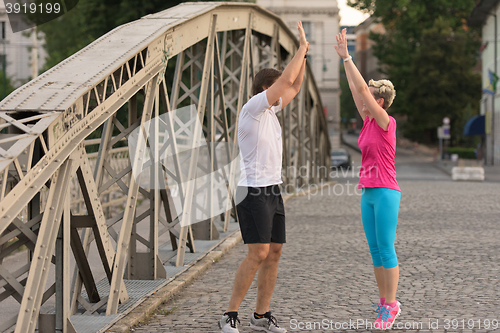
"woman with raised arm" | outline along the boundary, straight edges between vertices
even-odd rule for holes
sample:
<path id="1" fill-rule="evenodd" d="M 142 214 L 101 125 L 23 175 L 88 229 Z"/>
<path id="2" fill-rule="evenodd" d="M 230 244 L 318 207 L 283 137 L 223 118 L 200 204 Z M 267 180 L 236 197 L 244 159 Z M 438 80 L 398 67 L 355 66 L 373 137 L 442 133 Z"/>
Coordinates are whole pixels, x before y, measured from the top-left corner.
<path id="1" fill-rule="evenodd" d="M 399 277 L 399 271 L 398 262 L 394 246 L 401 194 L 396 178 L 395 161 L 396 139 L 396 120 L 386 112 L 395 98 L 395 90 L 393 85 L 389 80 L 369 81 L 368 86 L 348 53 L 346 37 L 346 28 L 336 36 L 337 43 L 334 47 L 339 55 L 343 59 L 347 78 L 356 106 L 364 122 L 358 140 L 358 144 L 362 154 L 362 163 L 358 187 L 363 189 L 360 206 L 363 226 L 368 243 L 371 255 L 380 298 L 377 308 L 378 315 L 373 327 L 384 330 L 390 329 L 401 312 L 401 305 L 396 299 L 396 294 Z"/>

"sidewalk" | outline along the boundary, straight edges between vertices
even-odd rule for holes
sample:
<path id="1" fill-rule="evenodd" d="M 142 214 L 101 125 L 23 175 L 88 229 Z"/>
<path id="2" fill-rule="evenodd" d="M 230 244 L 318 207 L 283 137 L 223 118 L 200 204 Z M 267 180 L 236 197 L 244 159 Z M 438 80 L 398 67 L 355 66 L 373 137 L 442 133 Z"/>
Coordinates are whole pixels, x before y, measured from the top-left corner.
<path id="1" fill-rule="evenodd" d="M 402 313 L 398 321 L 398 332 L 429 332 L 429 321 L 433 324 L 432 332 L 445 332 L 446 320 L 475 320 L 476 332 L 487 330 L 477 330 L 478 320 L 483 326 L 486 320 L 499 320 L 498 311 L 500 307 L 500 280 L 498 242 L 500 238 L 498 184 L 416 180 L 399 182 L 403 192 L 401 204 L 396 247 L 401 270 L 398 297 L 402 305 Z M 364 326 L 374 322 L 376 315 L 371 305 L 377 302 L 378 294 L 369 253 L 361 221 L 358 196 L 347 191 L 340 193 L 343 184 L 337 184 L 328 193 L 326 188 L 323 194 L 293 198 L 286 204 L 287 226 L 287 242 L 284 247 L 271 307 L 281 326 L 287 328 L 289 332 L 372 332 Z M 149 321 L 134 329 L 136 333 L 163 332 L 218 333 L 217 321 L 229 302 L 235 272 L 246 254 L 246 246 L 241 243 L 215 263 L 200 277 L 163 306 Z M 248 326 L 250 315 L 254 309 L 257 289 L 255 279 L 240 308 L 240 333 L 254 332 Z"/>
<path id="2" fill-rule="evenodd" d="M 483 166 L 484 171 L 485 175 L 485 180 L 483 181 L 490 182 L 500 182 L 500 166 L 496 165 L 494 166 Z M 453 167 L 457 166 L 458 163 L 447 160 L 448 161 L 442 161 L 440 164 L 438 160 L 435 163 L 435 167 L 439 169 L 447 174 L 451 176 Z"/>
<path id="3" fill-rule="evenodd" d="M 483 166 L 485 173 L 485 182 L 500 182 L 500 166 Z M 359 133 L 355 134 L 348 134 L 344 131 L 342 134 L 342 143 L 360 152 L 358 145 L 358 137 Z M 451 177 L 451 172 L 453 167 L 457 166 L 457 162 L 453 162 L 448 160 L 440 163 L 436 160 L 433 165 L 438 169 L 445 173 Z M 396 150 L 396 154 L 415 155 L 415 151 L 414 150 L 397 146 Z M 422 146 L 416 155 L 420 154 L 428 157 L 433 156 L 426 150 L 422 151 Z"/>
<path id="4" fill-rule="evenodd" d="M 348 134 L 346 131 L 342 132 L 342 143 L 360 152 L 358 144 L 359 130 L 354 134 Z M 415 150 L 411 148 L 401 146 L 397 144 L 396 153 L 400 153 L 401 152 L 408 155 L 415 154 Z M 417 149 L 417 154 L 428 156 L 432 156 L 432 150 L 429 148 L 421 145 Z"/>
<path id="5" fill-rule="evenodd" d="M 359 133 L 353 134 L 349 134 L 345 131 L 341 133 L 341 142 L 351 148 L 359 152 L 361 152 L 358 145 L 358 139 Z"/>

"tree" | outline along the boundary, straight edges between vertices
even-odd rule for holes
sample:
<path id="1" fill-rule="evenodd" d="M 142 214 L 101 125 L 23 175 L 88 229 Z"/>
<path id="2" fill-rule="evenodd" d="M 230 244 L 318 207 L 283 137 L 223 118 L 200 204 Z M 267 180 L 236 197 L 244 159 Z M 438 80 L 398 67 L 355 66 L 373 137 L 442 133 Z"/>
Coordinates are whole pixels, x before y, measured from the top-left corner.
<path id="1" fill-rule="evenodd" d="M 412 139 L 424 139 L 427 143 L 436 139 L 436 127 L 441 125 L 443 116 L 449 116 L 454 122 L 461 118 L 468 104 L 477 111 L 480 95 L 480 77 L 471 71 L 476 61 L 479 44 L 479 35 L 477 30 L 467 28 L 466 21 L 475 3 L 469 0 L 348 0 L 349 5 L 378 17 L 386 29 L 386 34 L 371 34 L 370 38 L 375 41 L 373 52 L 381 64 L 381 70 L 394 84 L 397 91 L 397 96 L 391 109 L 396 113 L 407 115 L 409 120 L 404 127 L 404 134 Z M 459 128 L 457 128 L 453 138 L 458 139 Z M 451 73 L 462 79 L 461 83 Z"/>
<path id="2" fill-rule="evenodd" d="M 83 13 L 81 8 L 82 4 L 85 0 L 82 0 L 74 9 L 56 19 L 41 25 L 37 28 L 43 36 L 45 41 L 44 46 L 47 56 L 44 68 L 46 70 L 54 66 L 92 42 L 96 38 L 88 33 Z"/>
<path id="3" fill-rule="evenodd" d="M 150 0 L 146 1 L 140 0 L 80 0 L 78 4 L 74 8 L 64 15 L 56 19 L 41 25 L 37 29 L 43 33 L 45 40 L 45 49 L 48 54 L 45 66 L 45 71 L 86 46 L 95 40 L 118 26 L 141 18 L 146 15 L 164 10 L 183 2 L 182 0 Z"/>
<path id="4" fill-rule="evenodd" d="M 351 118 L 356 118 L 357 110 L 356 106 L 354 102 L 350 88 L 342 65 L 341 64 L 340 75 L 340 80 L 339 80 L 341 92 L 340 98 L 340 102 L 341 118 L 347 118 L 348 123 Z"/>
<path id="5" fill-rule="evenodd" d="M 120 25 L 139 19 L 143 16 L 161 11 L 185 2 L 181 0 L 80 0 L 76 6 L 67 13 L 56 19 L 41 25 L 37 29 L 43 33 L 45 40 L 45 48 L 48 54 L 45 66 L 45 71 L 89 44 L 93 41 Z M 36 17 L 31 19 L 36 21 Z"/>
<path id="6" fill-rule="evenodd" d="M 6 96 L 7 96 L 12 92 L 16 89 L 15 88 L 12 84 L 11 80 L 7 75 L 5 78 L 5 83 L 4 80 L 4 74 L 3 70 L 0 69 L 0 100 L 1 100 Z M 4 93 L 5 90 L 5 96 L 3 95 Z"/>
<path id="7" fill-rule="evenodd" d="M 146 15 L 158 12 L 180 4 L 183 0 L 150 0 L 146 1 L 142 0 L 81 0 L 81 7 L 83 18 L 87 25 L 86 29 L 89 35 L 95 39 L 103 35 L 118 26 L 141 18 Z"/>
<path id="8" fill-rule="evenodd" d="M 475 60 L 471 55 L 470 48 L 474 49 L 465 33 L 461 32 L 450 34 L 450 29 L 446 21 L 440 19 L 434 27 L 423 32 L 422 37 L 424 42 L 416 51 L 410 69 L 410 79 L 407 85 L 406 98 L 412 103 L 407 109 L 408 122 L 406 124 L 406 134 L 412 138 L 421 138 L 423 133 L 428 142 L 436 135 L 436 126 L 441 124 L 443 117 L 447 116 L 451 119 L 452 140 L 458 142 L 461 138 L 464 124 L 470 114 L 471 104 L 477 107 L 481 96 L 481 75 L 472 72 Z"/>

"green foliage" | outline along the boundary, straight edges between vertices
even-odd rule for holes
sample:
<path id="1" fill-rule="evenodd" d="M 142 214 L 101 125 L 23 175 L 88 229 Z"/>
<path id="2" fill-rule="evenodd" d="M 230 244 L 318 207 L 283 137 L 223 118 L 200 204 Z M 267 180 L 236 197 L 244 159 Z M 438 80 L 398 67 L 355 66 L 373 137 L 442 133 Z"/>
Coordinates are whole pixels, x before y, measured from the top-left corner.
<path id="1" fill-rule="evenodd" d="M 76 7 L 64 15 L 54 20 L 39 26 L 39 31 L 43 32 L 45 36 L 45 48 L 48 54 L 46 61 L 45 70 L 50 68 L 89 44 L 95 40 L 118 26 L 141 18 L 146 15 L 158 12 L 179 4 L 183 0 L 150 0 L 146 1 L 140 0 L 80 0 Z"/>
<path id="2" fill-rule="evenodd" d="M 54 20 L 39 26 L 38 30 L 44 34 L 45 43 L 44 47 L 48 55 L 46 61 L 44 68 L 46 70 L 52 67 L 73 54 L 87 45 L 96 38 L 92 36 L 87 32 L 82 10 L 85 0 L 81 0 L 77 6 L 66 14 Z"/>
<path id="3" fill-rule="evenodd" d="M 356 118 L 356 114 L 357 110 L 353 99 L 345 73 L 343 66 L 341 66 L 340 73 L 340 81 L 339 79 L 341 92 L 340 99 L 340 104 L 341 118 L 347 118 L 347 120 L 352 118 Z"/>
<path id="4" fill-rule="evenodd" d="M 450 28 L 444 20 L 439 20 L 436 25 L 423 33 L 424 42 L 416 51 L 410 69 L 410 80 L 405 91 L 407 100 L 410 104 L 405 111 L 408 116 L 407 129 L 406 133 L 412 138 L 418 138 L 425 132 L 430 140 L 435 133 L 437 126 L 441 124 L 444 116 L 450 117 L 451 122 L 452 138 L 455 142 L 459 141 L 466 121 L 465 117 L 469 117 L 472 104 L 477 108 L 481 95 L 481 75 L 472 72 L 475 60 L 471 50 L 475 50 L 475 46 L 462 30 L 454 34 L 449 34 Z"/>
<path id="5" fill-rule="evenodd" d="M 442 117 L 450 116 L 452 128 L 452 140 L 456 143 L 462 140 L 461 135 L 464 117 L 470 114 L 470 109 L 478 111 L 481 92 L 481 77 L 473 72 L 472 68 L 477 60 L 477 51 L 479 47 L 479 31 L 466 27 L 466 20 L 474 6 L 474 2 L 469 0 L 348 0 L 348 4 L 358 9 L 366 11 L 379 18 L 387 30 L 385 34 L 371 34 L 370 38 L 376 42 L 373 48 L 374 55 L 379 59 L 383 73 L 393 82 L 397 91 L 397 96 L 391 108 L 393 112 L 409 116 L 404 130 L 405 136 L 415 140 L 429 142 L 436 141 L 436 129 L 442 122 Z"/>
<path id="6" fill-rule="evenodd" d="M 0 100 L 1 100 L 6 96 L 7 96 L 16 89 L 15 88 L 13 85 L 9 77 L 7 75 L 5 78 L 5 83 L 4 80 L 4 74 L 3 70 L 0 69 Z M 4 93 L 4 89 L 5 91 L 5 95 L 3 95 Z M 1 66 L 1 62 L 0 64 Z"/>
<path id="7" fill-rule="evenodd" d="M 184 1 L 178 0 L 150 0 L 146 1 L 140 0 L 80 0 L 82 15 L 87 25 L 86 30 L 94 39 L 103 35 L 118 26 L 138 19 L 146 15 L 158 12 L 177 5 Z"/>
<path id="8" fill-rule="evenodd" d="M 446 150 L 449 155 L 453 154 L 457 154 L 459 158 L 466 159 L 475 159 L 476 157 L 475 149 L 473 148 L 472 148 L 451 147 Z"/>

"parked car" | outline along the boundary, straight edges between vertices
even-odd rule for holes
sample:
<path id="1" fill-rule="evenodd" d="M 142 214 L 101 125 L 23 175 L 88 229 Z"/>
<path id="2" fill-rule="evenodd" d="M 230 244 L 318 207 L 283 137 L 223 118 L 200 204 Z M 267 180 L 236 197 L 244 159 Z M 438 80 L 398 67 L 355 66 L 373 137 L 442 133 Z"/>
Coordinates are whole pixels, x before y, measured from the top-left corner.
<path id="1" fill-rule="evenodd" d="M 331 166 L 333 170 L 333 168 L 350 169 L 351 167 L 351 157 L 347 151 L 346 149 L 341 148 L 339 149 L 332 150 L 331 155 Z"/>

